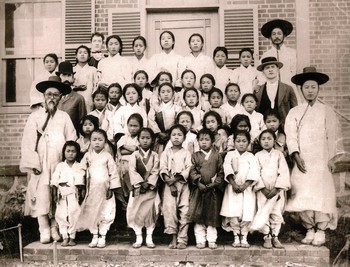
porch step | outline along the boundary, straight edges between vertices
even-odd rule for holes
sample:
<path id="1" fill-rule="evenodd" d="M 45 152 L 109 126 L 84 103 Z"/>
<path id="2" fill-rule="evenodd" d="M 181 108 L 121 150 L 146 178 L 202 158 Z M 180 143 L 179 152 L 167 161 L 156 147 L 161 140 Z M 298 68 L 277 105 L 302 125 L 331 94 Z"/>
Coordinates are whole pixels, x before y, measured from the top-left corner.
<path id="1" fill-rule="evenodd" d="M 73 247 L 62 247 L 57 242 L 57 256 L 59 262 L 101 262 L 126 264 L 126 266 L 136 266 L 142 263 L 152 262 L 157 263 L 169 263 L 169 266 L 174 266 L 174 262 L 193 262 L 197 264 L 210 264 L 229 265 L 244 264 L 244 266 L 266 267 L 267 266 L 311 266 L 324 267 L 329 266 L 329 249 L 325 247 L 317 247 L 295 243 L 290 243 L 284 244 L 285 249 L 273 249 L 269 250 L 257 245 L 253 245 L 249 248 L 233 248 L 229 243 L 223 244 L 219 244 L 218 248 L 214 250 L 208 248 L 202 249 L 198 249 L 194 246 L 190 246 L 183 250 L 173 249 L 169 249 L 166 244 L 159 244 L 155 249 L 150 249 L 144 246 L 138 249 L 133 249 L 130 242 L 118 242 L 112 241 L 108 242 L 106 247 L 102 249 L 88 247 L 88 242 L 85 241 Z M 25 261 L 30 261 L 44 262 L 53 261 L 54 244 L 42 244 L 39 242 L 34 242 L 24 247 L 24 257 Z"/>

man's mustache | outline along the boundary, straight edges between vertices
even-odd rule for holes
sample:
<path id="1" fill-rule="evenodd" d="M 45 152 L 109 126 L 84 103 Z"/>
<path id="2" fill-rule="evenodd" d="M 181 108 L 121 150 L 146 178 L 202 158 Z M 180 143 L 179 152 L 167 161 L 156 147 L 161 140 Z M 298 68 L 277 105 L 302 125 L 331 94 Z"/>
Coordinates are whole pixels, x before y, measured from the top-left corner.
<path id="1" fill-rule="evenodd" d="M 71 83 L 67 80 L 66 79 L 63 83 L 70 85 Z"/>

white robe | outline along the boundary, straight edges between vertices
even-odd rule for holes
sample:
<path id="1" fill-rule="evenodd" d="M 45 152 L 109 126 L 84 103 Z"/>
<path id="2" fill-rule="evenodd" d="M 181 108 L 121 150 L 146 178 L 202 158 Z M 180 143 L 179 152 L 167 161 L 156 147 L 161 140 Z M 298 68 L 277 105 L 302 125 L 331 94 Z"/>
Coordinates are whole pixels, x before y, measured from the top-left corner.
<path id="1" fill-rule="evenodd" d="M 336 153 L 341 151 L 342 147 L 336 115 L 333 110 L 323 104 L 316 102 L 312 107 L 305 103 L 291 109 L 287 116 L 285 126 L 285 131 L 287 138 L 287 144 L 290 154 L 296 152 L 300 152 L 300 157 L 304 160 L 307 173 L 302 173 L 295 164 L 291 174 L 292 194 L 291 198 L 287 201 L 286 211 L 292 211 L 299 212 L 311 210 L 335 215 L 337 211 L 336 206 L 336 199 L 334 181 L 331 173 L 328 168 L 328 162 Z M 333 224 L 332 230 L 336 225 L 336 216 L 333 216 Z"/>

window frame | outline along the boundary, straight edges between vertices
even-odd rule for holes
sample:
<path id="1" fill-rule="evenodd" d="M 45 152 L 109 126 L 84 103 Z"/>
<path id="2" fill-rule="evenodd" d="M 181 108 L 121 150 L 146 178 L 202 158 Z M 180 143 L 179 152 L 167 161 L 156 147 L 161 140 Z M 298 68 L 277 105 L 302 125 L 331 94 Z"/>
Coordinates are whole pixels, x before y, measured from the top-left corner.
<path id="1" fill-rule="evenodd" d="M 20 54 L 6 55 L 5 42 L 1 41 L 0 44 L 0 59 L 1 63 L 0 72 L 0 114 L 8 113 L 23 114 L 30 112 L 29 103 L 29 95 L 30 85 L 28 85 L 28 103 L 6 102 L 6 69 L 2 66 L 6 66 L 6 60 L 13 59 L 19 60 L 22 59 L 30 60 L 31 67 L 33 72 L 35 67 L 35 60 L 42 60 L 46 54 Z M 57 56 L 62 59 L 64 58 L 65 41 L 65 31 L 64 33 L 65 25 L 65 0 L 5 0 L 0 2 L 0 18 L 2 18 L 0 21 L 0 39 L 5 41 L 5 4 L 18 3 L 55 3 L 60 2 L 61 6 L 61 19 L 62 23 L 56 27 L 61 27 L 60 31 L 62 37 L 60 47 L 60 51 L 56 51 Z M 32 82 L 35 78 L 32 72 Z M 29 41 L 33 42 L 33 38 Z"/>

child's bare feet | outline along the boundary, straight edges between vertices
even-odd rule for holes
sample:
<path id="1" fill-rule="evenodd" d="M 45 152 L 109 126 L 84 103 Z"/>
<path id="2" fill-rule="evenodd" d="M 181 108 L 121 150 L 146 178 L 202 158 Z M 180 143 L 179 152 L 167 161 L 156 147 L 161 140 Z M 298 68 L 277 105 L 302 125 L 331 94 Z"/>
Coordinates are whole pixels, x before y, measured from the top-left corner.
<path id="1" fill-rule="evenodd" d="M 184 249 L 188 246 L 186 244 L 182 243 L 178 243 L 177 245 L 177 249 Z"/>
<path id="2" fill-rule="evenodd" d="M 175 234 L 172 235 L 172 240 L 170 244 L 169 243 L 169 248 L 172 249 L 176 249 L 177 247 L 177 235 Z"/>

